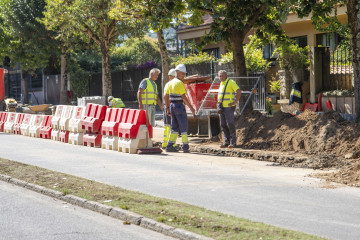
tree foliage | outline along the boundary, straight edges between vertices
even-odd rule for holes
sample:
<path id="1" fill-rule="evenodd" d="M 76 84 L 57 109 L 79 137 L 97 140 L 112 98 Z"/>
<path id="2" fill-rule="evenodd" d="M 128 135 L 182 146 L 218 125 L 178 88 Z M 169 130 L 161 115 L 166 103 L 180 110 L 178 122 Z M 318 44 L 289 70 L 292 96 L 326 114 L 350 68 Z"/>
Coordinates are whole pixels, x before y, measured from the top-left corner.
<path id="1" fill-rule="evenodd" d="M 118 63 L 115 69 L 122 69 L 130 67 L 138 67 L 146 63 L 153 61 L 157 65 L 161 65 L 161 58 L 158 46 L 156 41 L 148 37 L 143 37 L 139 38 L 135 38 L 127 39 L 121 47 L 115 47 L 112 51 L 111 57 Z"/>
<path id="2" fill-rule="evenodd" d="M 143 33 L 144 27 L 142 19 L 128 18 L 116 19 L 110 16 L 110 13 L 115 9 L 114 1 L 110 0 L 74 0 L 70 1 L 66 0 L 47 0 L 46 24 L 53 29 L 61 29 L 62 36 L 58 36 L 65 40 L 67 39 L 62 34 L 68 33 L 71 39 L 74 36 L 88 42 L 94 42 L 101 53 L 102 59 L 102 85 L 103 95 L 106 96 L 112 95 L 112 89 L 111 72 L 110 68 L 111 64 L 110 59 L 110 48 L 116 44 L 122 42 L 126 37 L 136 36 L 141 33 Z"/>
<path id="3" fill-rule="evenodd" d="M 213 19 L 210 32 L 206 36 L 205 41 L 224 41 L 231 45 L 233 56 L 236 75 L 246 75 L 246 67 L 244 51 L 242 45 L 246 36 L 252 28 L 257 28 L 259 32 L 271 32 L 280 35 L 284 34 L 279 25 L 287 14 L 289 9 L 289 1 L 265 0 L 233 0 L 225 1 L 203 0 L 187 0 L 189 7 L 194 11 L 190 19 L 191 23 L 196 25 L 202 23 L 202 16 L 205 14 L 210 14 Z"/>
<path id="4" fill-rule="evenodd" d="M 34 70 L 39 67 L 45 67 L 48 65 L 50 57 L 59 53 L 59 43 L 54 38 L 54 33 L 46 29 L 44 25 L 39 22 L 38 19 L 43 17 L 43 12 L 45 8 L 45 0 L 2 0 L 0 3 L 0 16 L 1 20 L 0 29 L 1 38 L 0 45 L 1 50 L 0 54 L 2 59 L 6 56 L 10 57 L 13 66 L 21 62 L 23 70 L 32 69 Z"/>

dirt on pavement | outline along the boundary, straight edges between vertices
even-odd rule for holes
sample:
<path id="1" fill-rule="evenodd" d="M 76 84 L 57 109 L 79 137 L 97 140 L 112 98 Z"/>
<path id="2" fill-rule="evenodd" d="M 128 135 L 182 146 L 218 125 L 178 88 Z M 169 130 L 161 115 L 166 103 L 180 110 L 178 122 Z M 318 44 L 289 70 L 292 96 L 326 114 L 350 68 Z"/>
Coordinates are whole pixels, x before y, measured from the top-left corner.
<path id="1" fill-rule="evenodd" d="M 323 168 L 334 168 L 339 170 L 332 173 L 326 174 L 321 176 L 329 180 L 346 184 L 353 186 L 360 186 L 360 124 L 349 122 L 343 119 L 339 113 L 331 112 L 320 114 L 309 111 L 303 113 L 296 116 L 287 113 L 279 112 L 275 113 L 273 117 L 267 117 L 258 112 L 255 111 L 239 116 L 236 121 L 237 135 L 237 143 L 241 149 L 251 149 L 281 152 L 285 152 L 310 156 L 307 161 L 303 161 L 298 167 Z M 222 137 L 211 139 L 214 141 L 222 141 Z M 286 162 L 282 165 L 290 166 Z"/>

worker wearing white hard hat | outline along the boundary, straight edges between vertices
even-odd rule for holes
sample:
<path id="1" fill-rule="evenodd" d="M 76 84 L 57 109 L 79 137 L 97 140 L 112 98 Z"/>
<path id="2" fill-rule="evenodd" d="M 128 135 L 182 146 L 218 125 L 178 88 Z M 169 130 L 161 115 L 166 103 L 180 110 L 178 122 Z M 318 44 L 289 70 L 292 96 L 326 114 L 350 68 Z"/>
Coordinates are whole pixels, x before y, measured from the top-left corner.
<path id="1" fill-rule="evenodd" d="M 176 76 L 164 89 L 164 98 L 166 107 L 167 115 L 171 117 L 171 132 L 168 143 L 166 147 L 166 152 L 175 152 L 178 150 L 173 146 L 175 145 L 179 130 L 182 137 L 182 141 L 183 145 L 182 148 L 184 152 L 189 152 L 189 147 L 187 131 L 188 129 L 188 125 L 187 114 L 185 108 L 184 103 L 190 108 L 191 112 L 195 115 L 195 111 L 186 96 L 186 90 L 183 81 L 185 78 L 186 72 L 186 68 L 184 64 L 180 64 L 175 67 L 176 72 Z"/>

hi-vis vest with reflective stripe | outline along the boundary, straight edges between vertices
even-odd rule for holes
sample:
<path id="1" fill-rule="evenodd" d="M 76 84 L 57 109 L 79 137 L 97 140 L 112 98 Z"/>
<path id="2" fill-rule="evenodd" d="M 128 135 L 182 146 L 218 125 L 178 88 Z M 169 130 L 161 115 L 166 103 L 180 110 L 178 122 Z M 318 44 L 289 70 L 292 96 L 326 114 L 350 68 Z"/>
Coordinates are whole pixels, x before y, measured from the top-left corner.
<path id="1" fill-rule="evenodd" d="M 219 89 L 218 97 L 218 101 L 219 103 L 221 102 L 223 97 L 223 92 L 225 95 L 224 94 L 224 98 L 222 104 L 224 107 L 228 107 L 229 104 L 235 102 L 236 92 L 232 91 L 232 90 L 227 83 L 231 79 L 226 79 L 226 80 L 223 85 L 222 88 Z M 224 91 L 224 89 L 226 85 L 226 87 L 225 94 Z"/>
<path id="2" fill-rule="evenodd" d="M 125 108 L 125 105 L 121 99 L 122 98 L 113 98 L 112 101 L 112 108 Z"/>
<path id="3" fill-rule="evenodd" d="M 155 89 L 153 88 L 153 84 L 151 83 L 152 79 L 151 81 L 148 77 L 146 80 L 147 82 L 147 86 L 145 90 L 144 88 L 142 95 L 141 94 L 142 100 L 142 104 L 155 105 L 156 105 L 157 93 L 157 87 L 155 83 Z M 146 90 L 147 92 L 147 99 L 146 96 Z"/>
<path id="4" fill-rule="evenodd" d="M 177 78 L 174 78 L 173 80 L 169 82 L 169 86 L 168 86 L 170 89 L 169 94 L 169 98 L 172 103 L 183 103 L 183 100 L 181 96 L 182 96 L 181 91 L 182 86 L 184 89 L 184 85 L 182 81 Z"/>

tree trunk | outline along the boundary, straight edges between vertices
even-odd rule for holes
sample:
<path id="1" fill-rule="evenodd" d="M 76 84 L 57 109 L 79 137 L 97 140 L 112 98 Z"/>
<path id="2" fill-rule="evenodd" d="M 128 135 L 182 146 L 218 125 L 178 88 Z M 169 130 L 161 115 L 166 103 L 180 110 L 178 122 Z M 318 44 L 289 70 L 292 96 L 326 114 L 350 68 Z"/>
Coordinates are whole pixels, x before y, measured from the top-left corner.
<path id="1" fill-rule="evenodd" d="M 245 57 L 243 47 L 243 43 L 245 34 L 242 33 L 237 30 L 234 29 L 230 31 L 229 43 L 230 42 L 233 52 L 233 59 L 235 72 L 235 76 L 239 77 L 242 76 L 246 76 L 247 74 L 246 66 L 245 61 Z"/>
<path id="2" fill-rule="evenodd" d="M 162 79 L 161 83 L 162 89 L 163 90 L 165 85 L 169 80 L 168 74 L 169 70 L 168 59 L 168 54 L 164 37 L 162 29 L 160 29 L 157 33 L 158 43 L 160 51 L 161 56 L 162 68 Z"/>
<path id="3" fill-rule="evenodd" d="M 102 60 L 102 95 L 106 97 L 107 99 L 107 97 L 112 95 L 112 83 L 111 74 L 110 55 L 109 44 L 110 43 L 106 42 L 101 45 Z"/>
<path id="4" fill-rule="evenodd" d="M 60 99 L 60 104 L 67 105 L 65 104 L 69 104 L 69 99 L 67 93 L 68 76 L 68 72 L 67 63 L 68 57 L 66 51 L 66 49 L 63 45 L 62 49 L 61 60 L 61 80 Z"/>
<path id="5" fill-rule="evenodd" d="M 353 66 L 354 88 L 355 107 L 356 121 L 359 122 L 360 118 L 360 103 L 359 99 L 360 95 L 360 58 L 360 47 L 359 49 L 360 39 L 359 31 L 360 23 L 360 16 L 359 11 L 360 3 L 356 0 L 347 0 L 346 3 L 347 4 L 348 20 L 350 27 L 350 31 L 351 35 L 350 36 L 352 51 Z"/>
<path id="6" fill-rule="evenodd" d="M 23 100 L 23 104 L 27 104 L 29 103 L 28 94 L 28 85 L 27 76 L 28 72 L 26 71 L 22 71 L 22 90 Z"/>

